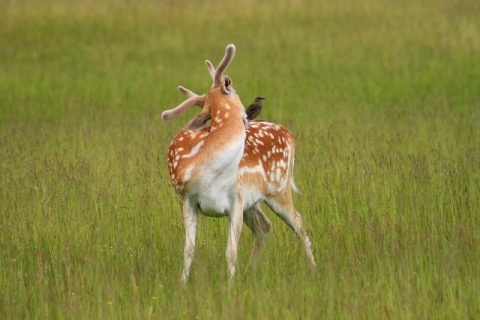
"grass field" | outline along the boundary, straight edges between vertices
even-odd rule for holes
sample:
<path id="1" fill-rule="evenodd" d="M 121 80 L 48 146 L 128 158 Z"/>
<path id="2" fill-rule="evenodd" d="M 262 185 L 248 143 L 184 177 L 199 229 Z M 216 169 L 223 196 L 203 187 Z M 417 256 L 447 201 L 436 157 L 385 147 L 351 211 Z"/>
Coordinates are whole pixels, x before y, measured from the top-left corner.
<path id="1" fill-rule="evenodd" d="M 480 8 L 478 0 L 386 1 L 250 1 L 149 1 L 24 1 L 1 1 L 0 7 L 0 319 L 121 319 L 322 319 L 345 318 L 374 319 L 478 319 L 480 315 Z M 319 267 L 317 273 L 311 275 L 299 241 L 272 212 L 267 212 L 274 226 L 257 271 L 246 268 L 253 237 L 246 228 L 241 237 L 238 271 L 234 285 L 229 288 L 225 257 L 227 219 L 201 218 L 191 280 L 185 288 L 180 284 L 184 235 L 180 203 L 169 182 L 165 160 L 168 144 L 194 112 L 164 123 L 160 113 L 179 104 L 184 98 L 175 88 L 181 84 L 201 94 L 209 90 L 211 81 L 202 61 L 210 59 L 217 64 L 229 42 L 237 45 L 237 55 L 228 71 L 245 106 L 258 95 L 267 97 L 262 117 L 289 127 L 297 136 L 295 181 L 303 193 L 293 199 L 305 222 Z"/>

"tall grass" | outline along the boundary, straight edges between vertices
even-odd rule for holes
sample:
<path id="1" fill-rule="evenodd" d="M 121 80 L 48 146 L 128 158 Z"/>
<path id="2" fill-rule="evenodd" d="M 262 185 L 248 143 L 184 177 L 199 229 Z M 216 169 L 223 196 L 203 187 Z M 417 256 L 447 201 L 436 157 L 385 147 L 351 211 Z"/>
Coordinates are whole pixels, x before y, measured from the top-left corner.
<path id="1" fill-rule="evenodd" d="M 480 8 L 477 1 L 271 1 L 261 2 L 241 0 L 233 4 L 213 0 L 196 3 L 140 1 L 29 1 L 8 1 L 0 4 L 0 318 L 197 318 L 201 319 L 290 318 L 478 318 L 480 313 L 480 203 L 480 63 Z M 190 283 L 184 288 L 179 284 L 184 236 L 180 204 L 168 180 L 164 156 L 170 140 L 193 114 L 167 122 L 160 121 L 160 111 L 175 106 L 184 98 L 174 90 L 179 83 L 201 94 L 211 87 L 203 59 L 219 60 L 227 43 L 236 43 L 238 54 L 228 71 L 245 106 L 257 95 L 267 96 L 262 117 L 290 127 L 297 137 L 296 182 L 303 193 L 294 199 L 311 237 L 319 271 L 310 275 L 301 247 L 291 231 L 269 212 L 274 227 L 258 269 L 252 271 L 246 266 L 253 238 L 247 229 L 242 235 L 238 273 L 234 286 L 228 286 L 225 256 L 226 220 L 202 218 L 199 224 L 197 251 Z"/>

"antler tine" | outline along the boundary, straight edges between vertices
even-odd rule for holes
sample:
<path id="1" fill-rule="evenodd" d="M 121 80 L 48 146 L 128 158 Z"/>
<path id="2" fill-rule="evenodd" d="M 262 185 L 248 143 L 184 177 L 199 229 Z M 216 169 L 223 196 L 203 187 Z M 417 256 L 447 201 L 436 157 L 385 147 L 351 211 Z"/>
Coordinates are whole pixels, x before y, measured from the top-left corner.
<path id="1" fill-rule="evenodd" d="M 215 78 L 215 72 L 216 72 L 215 68 L 212 63 L 208 60 L 205 60 L 205 64 L 207 68 L 212 79 L 213 81 Z"/>
<path id="2" fill-rule="evenodd" d="M 199 96 L 199 95 L 186 88 L 182 86 L 178 86 L 178 90 L 182 93 L 186 95 L 188 98 L 195 97 Z"/>
<path id="3" fill-rule="evenodd" d="M 215 73 L 213 87 L 223 87 L 224 85 L 224 78 L 223 76 L 226 69 L 234 58 L 236 50 L 235 45 L 231 44 L 226 47 L 225 57 L 224 55 L 224 57 L 218 66 Z"/>
<path id="4" fill-rule="evenodd" d="M 195 105 L 199 106 L 203 106 L 205 96 L 204 95 L 200 96 L 196 95 L 191 97 L 190 97 L 179 105 L 176 108 L 164 111 L 161 116 L 163 120 L 168 120 L 172 118 L 181 114 L 191 107 Z"/>

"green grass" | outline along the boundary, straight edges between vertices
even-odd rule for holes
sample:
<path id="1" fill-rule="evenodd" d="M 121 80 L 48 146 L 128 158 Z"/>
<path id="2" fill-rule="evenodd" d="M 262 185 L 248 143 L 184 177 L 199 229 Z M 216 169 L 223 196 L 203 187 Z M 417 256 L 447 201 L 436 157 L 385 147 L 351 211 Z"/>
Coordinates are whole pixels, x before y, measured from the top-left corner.
<path id="1" fill-rule="evenodd" d="M 234 4 L 213 0 L 192 4 L 182 1 L 43 1 L 41 5 L 29 0 L 1 2 L 0 16 L 0 319 L 55 318 L 253 319 L 410 318 L 472 319 L 480 317 L 480 22 L 478 1 L 262 1 L 239 0 Z M 253 237 L 246 228 L 241 239 L 238 272 L 234 285 L 229 288 L 225 256 L 227 220 L 201 218 L 191 281 L 184 289 L 180 284 L 184 235 L 181 207 L 168 178 L 165 160 L 168 143 L 194 113 L 163 123 L 160 113 L 180 103 L 184 97 L 175 90 L 179 83 L 199 93 L 208 92 L 211 82 L 202 60 L 219 61 L 228 42 L 237 44 L 237 56 L 228 71 L 245 106 L 258 95 L 267 97 L 262 117 L 289 127 L 297 135 L 296 182 L 303 193 L 293 199 L 305 222 L 320 269 L 312 276 L 298 240 L 270 211 L 274 227 L 257 271 L 246 268 Z"/>

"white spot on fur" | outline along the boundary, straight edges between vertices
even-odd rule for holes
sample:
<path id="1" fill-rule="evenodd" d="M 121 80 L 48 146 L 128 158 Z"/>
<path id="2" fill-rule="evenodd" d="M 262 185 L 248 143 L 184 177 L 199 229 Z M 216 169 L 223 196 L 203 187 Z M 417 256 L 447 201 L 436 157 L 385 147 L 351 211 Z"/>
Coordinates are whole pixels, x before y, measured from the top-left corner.
<path id="1" fill-rule="evenodd" d="M 181 157 L 183 158 L 189 158 L 194 156 L 198 153 L 205 142 L 205 141 L 201 140 L 198 144 L 194 146 L 189 154 L 186 154 Z"/>

